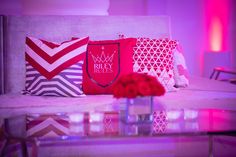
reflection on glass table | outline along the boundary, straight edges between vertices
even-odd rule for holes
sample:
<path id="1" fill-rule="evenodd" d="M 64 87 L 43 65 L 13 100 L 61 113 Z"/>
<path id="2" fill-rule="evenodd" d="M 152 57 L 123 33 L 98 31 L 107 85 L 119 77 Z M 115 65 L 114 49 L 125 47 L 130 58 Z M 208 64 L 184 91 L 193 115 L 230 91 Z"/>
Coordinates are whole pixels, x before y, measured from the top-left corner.
<path id="1" fill-rule="evenodd" d="M 30 137 L 38 137 L 42 138 L 67 136 L 76 138 L 77 137 L 93 137 L 98 136 L 107 137 L 105 136 L 114 137 L 141 136 L 143 136 L 142 132 L 145 132 L 145 135 L 153 136 L 153 137 L 157 136 L 176 135 L 180 134 L 182 135 L 195 134 L 193 135 L 216 134 L 223 134 L 234 133 L 236 130 L 236 111 L 220 110 L 216 110 L 212 109 L 206 110 L 182 109 L 184 110 L 172 110 L 154 111 L 152 115 L 152 123 L 132 123 L 128 124 L 122 121 L 123 115 L 120 111 L 94 112 L 90 112 L 72 113 L 66 114 L 66 113 L 54 115 L 50 114 L 37 116 L 27 121 L 27 132 L 30 132 Z M 44 125 L 55 125 L 52 128 L 48 127 L 38 127 L 39 122 L 45 121 Z M 51 123 L 47 119 L 51 119 L 55 123 Z M 54 134 L 48 134 L 48 133 L 54 131 Z"/>
<path id="2" fill-rule="evenodd" d="M 85 143 L 89 141 L 93 143 L 94 141 L 98 142 L 100 139 L 100 144 L 104 144 L 118 140 L 128 140 L 126 139 L 136 140 L 140 138 L 149 138 L 153 139 L 161 137 L 173 137 L 186 136 L 190 137 L 199 136 L 204 136 L 209 137 L 209 156 L 213 156 L 213 136 L 222 135 L 227 135 L 231 136 L 236 134 L 236 112 L 227 110 L 204 109 L 202 110 L 188 109 L 176 110 L 161 110 L 154 111 L 151 116 L 152 118 L 152 123 L 126 123 L 122 120 L 124 115 L 121 111 L 93 112 L 69 113 L 42 114 L 30 115 L 26 115 L 27 122 L 26 127 L 27 137 L 27 141 L 34 141 L 33 145 L 36 152 L 37 152 L 37 148 L 43 145 L 52 146 L 59 144 L 67 146 L 71 143 L 76 142 L 76 144 L 84 145 Z M 139 118 L 142 122 L 142 118 Z"/>

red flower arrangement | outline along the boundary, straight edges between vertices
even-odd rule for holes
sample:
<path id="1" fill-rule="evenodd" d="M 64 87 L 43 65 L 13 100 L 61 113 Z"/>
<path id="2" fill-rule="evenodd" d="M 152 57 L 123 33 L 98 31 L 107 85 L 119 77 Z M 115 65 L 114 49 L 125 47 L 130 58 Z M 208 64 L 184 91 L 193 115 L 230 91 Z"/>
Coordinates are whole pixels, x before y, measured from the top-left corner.
<path id="1" fill-rule="evenodd" d="M 117 82 L 113 85 L 113 96 L 116 98 L 123 98 L 121 97 L 130 98 L 134 98 L 138 96 L 160 96 L 165 94 L 165 89 L 161 83 L 154 77 L 146 74 L 140 73 L 132 73 L 125 75 L 121 76 Z"/>

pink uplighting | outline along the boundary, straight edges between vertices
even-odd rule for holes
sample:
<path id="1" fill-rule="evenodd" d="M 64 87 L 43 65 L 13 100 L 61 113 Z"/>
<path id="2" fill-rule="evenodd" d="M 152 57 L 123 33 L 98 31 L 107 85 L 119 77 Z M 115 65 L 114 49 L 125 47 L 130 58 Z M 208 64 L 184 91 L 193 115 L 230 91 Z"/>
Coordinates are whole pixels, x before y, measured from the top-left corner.
<path id="1" fill-rule="evenodd" d="M 206 18 L 207 22 L 208 42 L 208 49 L 209 51 L 218 52 L 226 51 L 227 50 L 229 46 L 227 45 L 228 41 L 227 39 L 228 37 L 227 31 L 228 33 L 229 17 L 229 0 L 208 0 L 206 3 Z"/>
<path id="2" fill-rule="evenodd" d="M 219 18 L 217 17 L 213 17 L 212 20 L 210 28 L 209 37 L 210 35 L 210 48 L 212 51 L 216 51 L 217 52 L 222 50 L 222 37 L 223 39 L 222 32 L 222 24 Z"/>

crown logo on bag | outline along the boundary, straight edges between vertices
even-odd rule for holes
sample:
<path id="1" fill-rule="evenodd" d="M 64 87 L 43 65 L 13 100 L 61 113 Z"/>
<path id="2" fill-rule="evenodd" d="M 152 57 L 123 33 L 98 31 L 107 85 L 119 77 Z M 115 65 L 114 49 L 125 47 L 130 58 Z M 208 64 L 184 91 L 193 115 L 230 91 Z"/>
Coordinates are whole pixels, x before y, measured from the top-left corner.
<path id="1" fill-rule="evenodd" d="M 101 50 L 102 48 L 102 53 L 99 55 L 95 55 L 97 56 L 93 55 L 90 51 L 90 53 L 95 64 L 96 63 L 109 63 L 113 62 L 114 55 L 116 52 L 115 50 L 109 57 L 108 53 L 107 56 L 104 51 L 104 46 L 102 46 Z"/>
<path id="2" fill-rule="evenodd" d="M 89 52 L 91 55 L 94 62 L 93 66 L 94 72 L 95 73 L 113 73 L 113 60 L 114 56 L 117 51 L 115 49 L 114 52 L 112 54 L 108 55 L 108 54 L 106 55 L 104 51 L 104 46 L 102 46 L 101 49 L 102 51 L 100 55 L 93 55 L 92 52 Z"/>

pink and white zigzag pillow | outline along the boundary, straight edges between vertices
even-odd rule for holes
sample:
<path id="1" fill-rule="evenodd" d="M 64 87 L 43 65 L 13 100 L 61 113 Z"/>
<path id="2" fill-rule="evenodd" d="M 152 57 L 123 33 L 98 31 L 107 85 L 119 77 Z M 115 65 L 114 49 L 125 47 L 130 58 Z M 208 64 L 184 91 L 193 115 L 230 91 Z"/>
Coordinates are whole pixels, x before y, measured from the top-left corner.
<path id="1" fill-rule="evenodd" d="M 26 49 L 25 53 L 26 71 L 26 75 L 25 92 L 31 95 L 46 96 L 55 96 L 76 97 L 84 94 L 82 90 L 82 66 L 84 61 L 85 55 L 87 48 L 89 37 L 82 38 L 78 39 L 73 39 L 70 41 L 66 41 L 60 44 L 39 39 L 31 37 L 26 37 Z"/>

